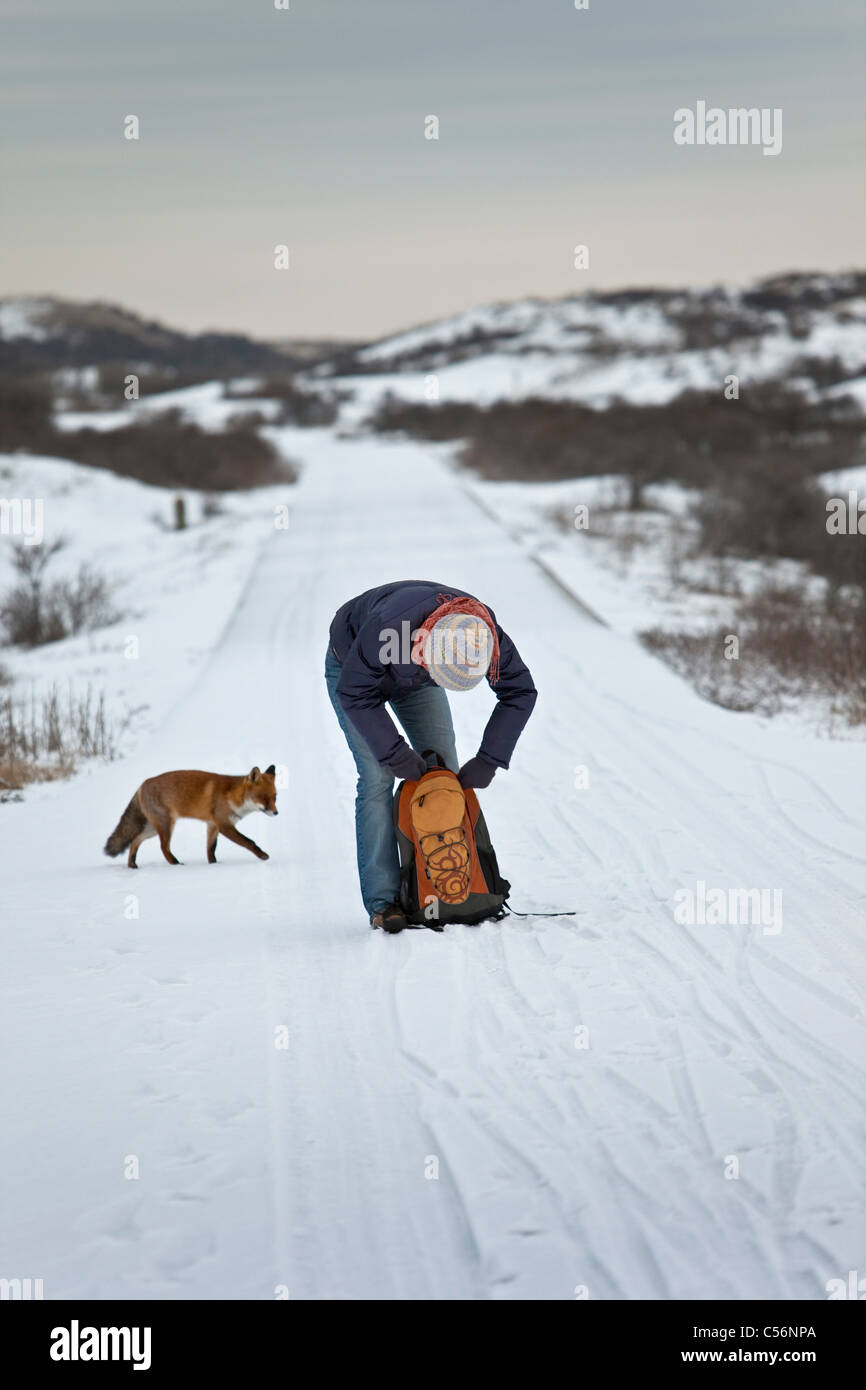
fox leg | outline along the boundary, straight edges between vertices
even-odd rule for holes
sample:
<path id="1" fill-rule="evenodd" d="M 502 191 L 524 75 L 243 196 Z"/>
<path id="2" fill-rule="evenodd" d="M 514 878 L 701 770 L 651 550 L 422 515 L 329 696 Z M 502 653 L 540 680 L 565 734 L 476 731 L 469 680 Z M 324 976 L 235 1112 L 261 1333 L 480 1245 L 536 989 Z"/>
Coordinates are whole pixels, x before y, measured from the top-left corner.
<path id="1" fill-rule="evenodd" d="M 128 867 L 133 868 L 137 868 L 136 856 L 140 845 L 146 840 L 154 837 L 158 834 L 156 830 L 150 823 L 146 823 L 145 827 L 132 841 L 129 848 L 128 861 Z"/>
<path id="2" fill-rule="evenodd" d="M 215 822 L 208 823 L 207 834 L 207 857 L 209 863 L 217 863 L 215 851 L 219 832 L 219 827 Z"/>
<path id="3" fill-rule="evenodd" d="M 218 832 L 235 843 L 251 851 L 260 859 L 265 860 L 269 858 L 268 854 L 264 851 L 251 839 L 240 832 L 229 822 L 218 823 Z"/>
<path id="4" fill-rule="evenodd" d="M 158 815 L 151 813 L 153 823 L 156 828 L 163 854 L 168 863 L 172 865 L 179 865 L 180 861 L 173 855 L 170 846 L 170 842 L 176 820 L 164 812 Z"/>

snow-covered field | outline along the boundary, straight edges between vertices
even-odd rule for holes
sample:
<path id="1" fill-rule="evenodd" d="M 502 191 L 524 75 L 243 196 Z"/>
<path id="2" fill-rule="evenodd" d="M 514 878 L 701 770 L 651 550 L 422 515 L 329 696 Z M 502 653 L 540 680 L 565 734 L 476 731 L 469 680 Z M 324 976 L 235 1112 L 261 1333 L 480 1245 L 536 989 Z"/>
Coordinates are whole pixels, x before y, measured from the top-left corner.
<path id="1" fill-rule="evenodd" d="M 520 527 L 451 469 L 442 449 L 322 431 L 271 433 L 304 468 L 295 488 L 227 499 L 229 514 L 174 536 L 148 519 L 168 495 L 59 463 L 4 460 L 3 492 L 44 490 L 47 516 L 101 567 L 125 576 L 121 596 L 141 617 L 15 661 L 16 674 L 69 672 L 149 709 L 123 761 L 28 790 L 24 802 L 2 807 L 3 912 L 0 1277 L 43 1278 L 46 1296 L 199 1298 L 408 1299 L 747 1298 L 824 1299 L 826 1282 L 862 1266 L 863 915 L 866 898 L 866 749 L 710 706 L 639 646 L 627 629 L 595 623 L 536 558 Z M 578 914 L 385 937 L 368 929 L 355 886 L 351 763 L 321 677 L 330 617 L 345 597 L 404 572 L 467 588 L 491 603 L 533 671 L 541 696 L 510 769 L 481 796 L 515 908 L 530 914 L 573 907 Z M 273 761 L 288 771 L 278 819 L 246 823 L 272 857 L 266 864 L 227 844 L 216 867 L 205 864 L 203 826 L 178 826 L 176 870 L 148 843 L 136 875 L 100 854 L 103 841 L 141 778 L 183 764 L 236 772 Z M 764 894 L 765 914 L 749 924 L 690 924 L 681 904 L 701 901 L 702 886 Z M 461 754 L 472 754 L 493 701 L 487 689 L 452 700 Z M 122 655 L 127 630 L 143 635 L 137 666 Z M 273 506 L 290 504 L 289 529 L 274 529 Z"/>
<path id="2" fill-rule="evenodd" d="M 104 690 L 116 721 L 137 710 L 128 738 L 133 741 L 139 730 L 155 727 L 216 645 L 255 563 L 259 547 L 274 529 L 274 507 L 292 507 L 292 486 L 232 494 L 220 499 L 221 514 L 208 518 L 202 513 L 207 500 L 194 492 L 184 492 L 189 526 L 184 531 L 173 531 L 173 493 L 70 462 L 20 455 L 0 456 L 0 496 L 40 502 L 45 544 L 63 540 L 63 547 L 47 570 L 47 579 L 72 576 L 83 562 L 96 569 L 110 582 L 112 603 L 121 616 L 112 625 L 29 651 L 10 649 L 3 652 L 3 663 L 25 695 L 56 684 L 63 688 Z M 11 546 L 21 537 L 0 534 L 0 593 L 5 593 L 15 580 Z"/>
<path id="3" fill-rule="evenodd" d="M 267 419 L 274 419 L 280 412 L 281 402 L 259 398 L 225 397 L 223 381 L 214 381 L 195 386 L 160 392 L 131 401 L 115 411 L 88 411 L 59 410 L 55 418 L 58 428 L 69 430 L 88 428 L 104 431 L 119 428 L 170 410 L 179 410 L 185 418 L 208 430 L 222 430 L 233 417 L 260 414 Z M 242 382 L 237 382 L 234 389 L 240 389 Z"/>

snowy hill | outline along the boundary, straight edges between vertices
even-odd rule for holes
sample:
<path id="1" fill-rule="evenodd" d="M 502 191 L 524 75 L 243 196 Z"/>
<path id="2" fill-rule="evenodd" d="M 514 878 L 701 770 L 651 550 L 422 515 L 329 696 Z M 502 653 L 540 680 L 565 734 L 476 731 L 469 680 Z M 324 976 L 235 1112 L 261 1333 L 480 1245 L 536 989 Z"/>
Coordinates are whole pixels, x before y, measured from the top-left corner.
<path id="1" fill-rule="evenodd" d="M 0 370 L 46 371 L 119 362 L 218 375 L 256 371 L 286 370 L 293 359 L 275 347 L 254 341 L 242 334 L 214 332 L 191 334 L 175 330 L 112 304 L 98 302 L 84 303 L 51 296 L 17 296 L 0 299 Z"/>
<path id="2" fill-rule="evenodd" d="M 805 390 L 847 392 L 848 383 L 862 402 L 862 377 L 866 361 L 866 273 L 779 276 L 742 289 L 655 290 L 585 293 L 557 300 L 532 299 L 478 309 L 386 339 L 346 355 L 318 371 L 335 373 L 355 390 L 359 400 L 369 407 L 388 391 L 410 401 L 431 400 L 429 375 L 437 377 L 438 399 L 484 402 L 537 395 L 574 400 L 601 407 L 618 398 L 638 404 L 664 403 L 686 389 L 715 389 L 730 372 L 750 382 L 782 377 L 798 379 Z"/>

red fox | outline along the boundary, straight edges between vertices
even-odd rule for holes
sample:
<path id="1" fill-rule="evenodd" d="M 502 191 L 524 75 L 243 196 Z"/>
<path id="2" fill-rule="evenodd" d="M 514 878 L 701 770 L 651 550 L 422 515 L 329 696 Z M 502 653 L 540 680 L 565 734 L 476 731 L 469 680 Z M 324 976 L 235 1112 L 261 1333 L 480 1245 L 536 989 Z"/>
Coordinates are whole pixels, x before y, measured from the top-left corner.
<path id="1" fill-rule="evenodd" d="M 247 776 L 230 776 L 192 770 L 172 771 L 145 780 L 135 793 L 105 845 L 104 852 L 113 858 L 128 848 L 128 867 L 137 869 L 136 854 L 143 841 L 158 835 L 164 857 L 172 866 L 181 863 L 171 852 L 170 841 L 177 818 L 191 818 L 207 822 L 207 855 L 209 863 L 217 863 L 215 849 L 219 834 L 248 849 L 264 861 L 270 857 L 255 842 L 237 830 L 236 822 L 252 811 L 261 810 L 267 815 L 276 816 L 275 767 L 272 763 L 263 773 L 255 766 Z"/>

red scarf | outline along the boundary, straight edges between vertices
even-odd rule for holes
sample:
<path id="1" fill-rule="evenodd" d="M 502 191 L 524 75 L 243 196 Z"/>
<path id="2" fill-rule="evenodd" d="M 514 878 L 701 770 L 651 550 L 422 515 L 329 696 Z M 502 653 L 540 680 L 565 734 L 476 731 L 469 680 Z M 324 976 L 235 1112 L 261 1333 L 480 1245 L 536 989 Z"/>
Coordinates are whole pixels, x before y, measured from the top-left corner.
<path id="1" fill-rule="evenodd" d="M 437 594 L 440 604 L 427 618 L 419 630 L 429 634 L 436 623 L 447 616 L 458 613 L 472 616 L 484 622 L 490 631 L 492 639 L 492 654 L 487 674 L 490 683 L 494 684 L 498 681 L 500 673 L 500 653 L 499 642 L 495 623 L 488 609 L 480 601 L 467 597 L 458 597 L 446 601 L 443 594 Z M 420 654 L 421 648 L 420 643 L 418 649 Z"/>

